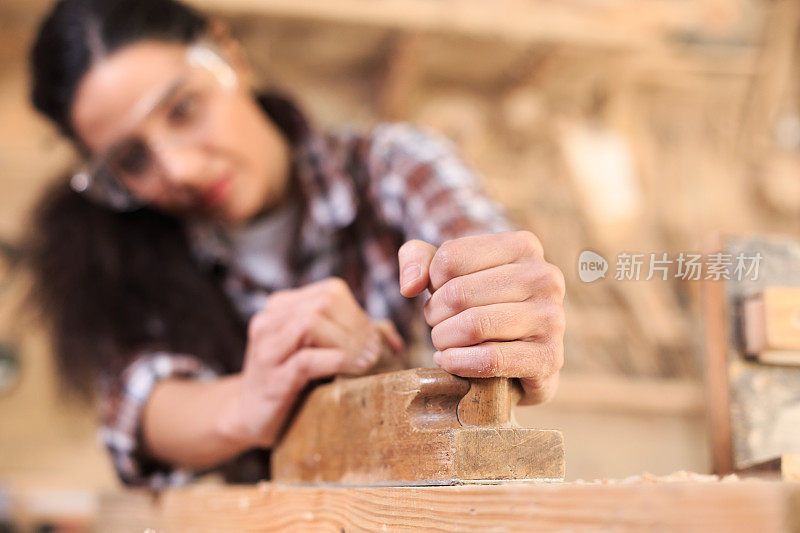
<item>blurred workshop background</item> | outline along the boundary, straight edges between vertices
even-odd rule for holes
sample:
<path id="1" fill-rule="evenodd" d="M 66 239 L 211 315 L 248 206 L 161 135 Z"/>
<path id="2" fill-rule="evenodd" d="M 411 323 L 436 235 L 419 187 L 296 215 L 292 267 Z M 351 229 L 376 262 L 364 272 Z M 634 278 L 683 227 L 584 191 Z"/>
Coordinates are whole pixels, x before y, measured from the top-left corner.
<path id="1" fill-rule="evenodd" d="M 293 91 L 320 126 L 350 123 L 367 126 L 381 120 L 408 120 L 436 128 L 453 138 L 486 179 L 486 185 L 521 227 L 535 231 L 544 243 L 548 258 L 564 271 L 568 283 L 566 361 L 560 393 L 549 406 L 518 409 L 522 424 L 563 429 L 567 440 L 567 479 L 590 479 L 687 470 L 704 473 L 710 470 L 702 380 L 702 335 L 698 283 L 679 279 L 623 282 L 609 279 L 584 284 L 577 276 L 577 257 L 586 248 L 612 259 L 622 252 L 693 253 L 712 232 L 800 234 L 800 109 L 798 49 L 800 2 L 756 0 L 303 0 L 198 0 L 191 2 L 225 18 L 246 47 L 263 82 Z M 24 271 L 13 270 L 15 240 L 24 228 L 28 209 L 48 180 L 75 162 L 75 153 L 28 105 L 27 52 L 38 21 L 51 2 L 43 0 L 3 0 L 0 4 L 0 428 L 0 486 L 97 489 L 118 486 L 110 464 L 97 439 L 93 409 L 65 399 L 59 393 L 45 335 L 32 315 L 19 311 L 27 279 Z"/>

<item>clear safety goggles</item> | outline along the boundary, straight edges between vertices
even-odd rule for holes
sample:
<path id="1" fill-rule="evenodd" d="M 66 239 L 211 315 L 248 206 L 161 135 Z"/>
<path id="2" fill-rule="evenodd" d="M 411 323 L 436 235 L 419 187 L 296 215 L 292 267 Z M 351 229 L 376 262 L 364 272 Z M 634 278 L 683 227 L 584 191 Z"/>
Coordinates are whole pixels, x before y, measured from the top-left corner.
<path id="1" fill-rule="evenodd" d="M 206 42 L 197 42 L 187 49 L 185 66 L 173 82 L 155 94 L 146 96 L 132 109 L 120 139 L 104 151 L 90 158 L 70 180 L 71 188 L 96 202 L 118 211 L 130 211 L 141 207 L 141 203 L 131 194 L 130 189 L 145 186 L 157 185 L 164 177 L 163 152 L 168 150 L 197 143 L 203 140 L 210 131 L 220 99 L 224 94 L 235 90 L 238 84 L 238 77 L 234 69 L 212 45 Z"/>

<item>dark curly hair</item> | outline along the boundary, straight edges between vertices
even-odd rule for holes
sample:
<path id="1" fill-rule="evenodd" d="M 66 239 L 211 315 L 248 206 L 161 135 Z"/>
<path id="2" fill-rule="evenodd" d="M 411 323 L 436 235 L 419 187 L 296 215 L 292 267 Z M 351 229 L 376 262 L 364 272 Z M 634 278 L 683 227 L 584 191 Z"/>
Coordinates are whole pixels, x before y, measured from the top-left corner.
<path id="1" fill-rule="evenodd" d="M 90 201 L 69 189 L 66 176 L 56 180 L 34 209 L 31 231 L 21 246 L 35 281 L 31 297 L 47 317 L 61 379 L 68 389 L 90 399 L 99 376 L 120 371 L 140 350 L 164 350 L 195 355 L 222 373 L 235 372 L 241 368 L 246 336 L 246 325 L 220 287 L 221 272 L 201 270 L 194 259 L 181 221 L 147 207 L 128 213 L 115 212 Z M 36 108 L 51 119 L 64 134 L 79 144 L 69 118 L 77 85 L 94 62 L 126 45 L 147 38 L 187 44 L 201 36 L 209 23 L 200 13 L 174 0 L 62 0 L 57 2 L 42 24 L 31 53 L 32 83 L 31 98 Z M 300 141 L 309 129 L 293 102 L 277 93 L 258 97 L 262 107 L 293 145 Z"/>

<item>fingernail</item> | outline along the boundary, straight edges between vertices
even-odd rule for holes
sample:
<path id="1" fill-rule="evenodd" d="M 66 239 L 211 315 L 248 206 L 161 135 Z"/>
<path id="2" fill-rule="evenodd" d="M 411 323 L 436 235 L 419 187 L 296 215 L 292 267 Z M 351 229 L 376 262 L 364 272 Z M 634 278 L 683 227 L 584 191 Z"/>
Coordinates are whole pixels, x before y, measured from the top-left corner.
<path id="1" fill-rule="evenodd" d="M 404 268 L 401 274 L 400 281 L 401 288 L 405 288 L 409 284 L 415 281 L 420 275 L 420 264 L 410 264 Z"/>
<path id="2" fill-rule="evenodd" d="M 435 364 L 440 365 L 442 355 L 440 351 L 435 351 L 433 355 L 433 360 Z"/>

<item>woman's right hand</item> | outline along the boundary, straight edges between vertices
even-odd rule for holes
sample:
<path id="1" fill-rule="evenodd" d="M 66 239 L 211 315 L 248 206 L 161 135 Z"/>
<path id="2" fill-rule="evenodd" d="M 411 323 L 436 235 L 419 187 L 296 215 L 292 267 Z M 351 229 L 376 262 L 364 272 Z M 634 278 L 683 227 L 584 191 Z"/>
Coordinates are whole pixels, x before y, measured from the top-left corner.
<path id="1" fill-rule="evenodd" d="M 360 375 L 368 371 L 379 359 L 384 338 L 395 351 L 403 350 L 403 341 L 392 326 L 387 330 L 386 323 L 373 323 L 359 305 L 345 282 L 337 278 L 331 278 L 299 288 L 274 292 L 265 308 L 251 319 L 248 329 L 248 339 L 243 369 L 239 377 L 239 394 L 234 403 L 233 419 L 242 438 L 252 447 L 269 447 L 273 445 L 298 394 L 310 380 L 341 374 Z"/>

